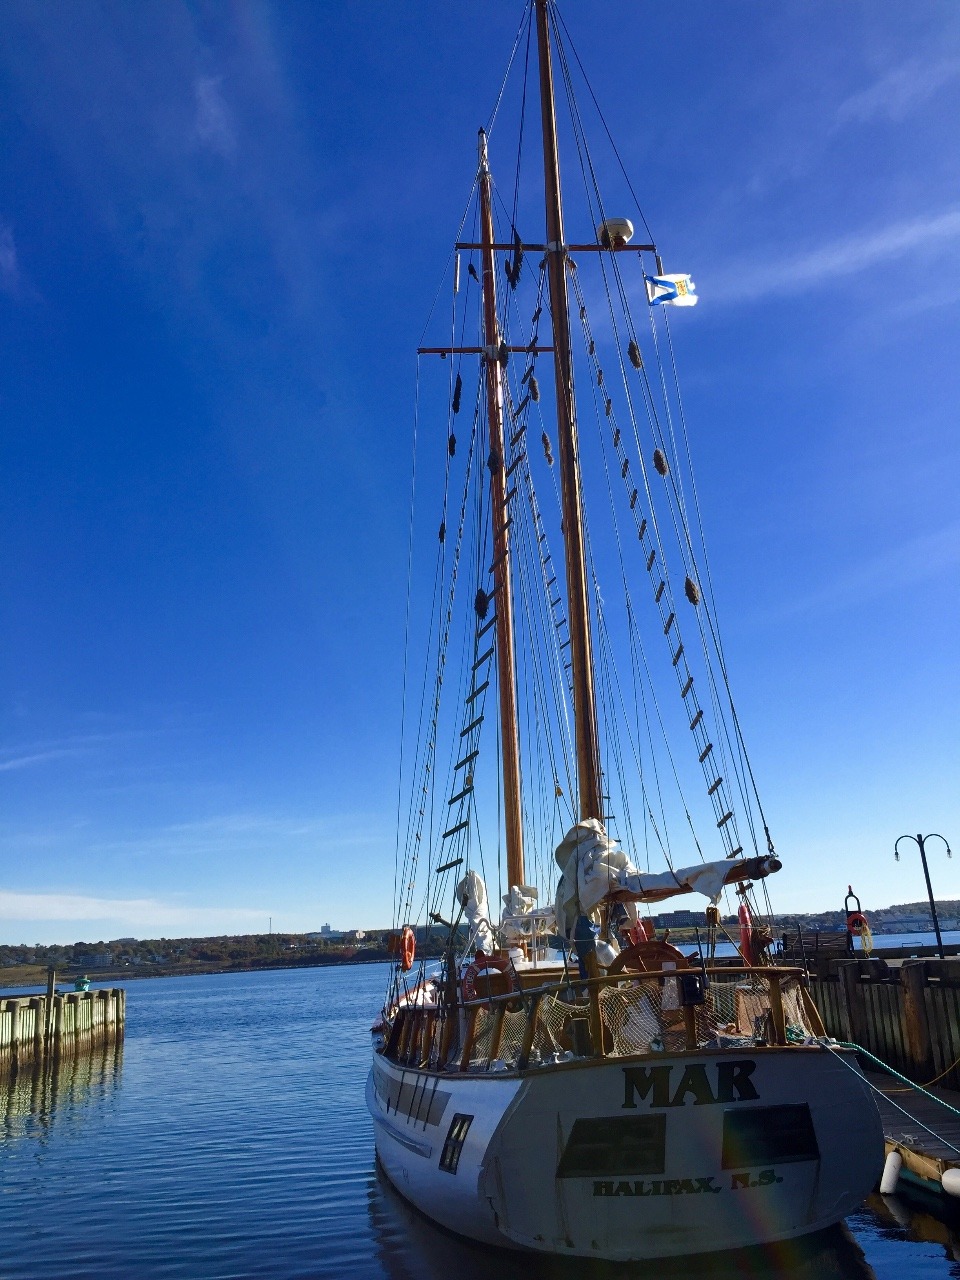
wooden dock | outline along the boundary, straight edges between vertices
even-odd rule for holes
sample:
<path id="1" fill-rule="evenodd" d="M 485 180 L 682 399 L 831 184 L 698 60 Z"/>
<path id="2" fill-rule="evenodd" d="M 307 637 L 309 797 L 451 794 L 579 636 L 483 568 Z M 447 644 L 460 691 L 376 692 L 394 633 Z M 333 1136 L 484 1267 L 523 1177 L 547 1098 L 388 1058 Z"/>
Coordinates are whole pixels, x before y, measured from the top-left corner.
<path id="1" fill-rule="evenodd" d="M 941 1194 L 943 1173 L 949 1169 L 960 1169 L 960 1117 L 923 1094 L 910 1088 L 885 1073 L 866 1071 L 865 1076 L 878 1091 L 875 1095 L 883 1124 L 886 1156 L 895 1151 L 901 1157 L 903 1170 L 928 1190 Z M 927 1090 L 960 1112 L 960 1096 L 934 1088 Z"/>
<path id="2" fill-rule="evenodd" d="M 122 1039 L 125 1020 L 125 989 L 119 988 L 57 994 L 53 979 L 46 994 L 0 999 L 0 1074 L 16 1073 L 22 1065 L 39 1063 L 46 1059 L 75 1054 Z"/>

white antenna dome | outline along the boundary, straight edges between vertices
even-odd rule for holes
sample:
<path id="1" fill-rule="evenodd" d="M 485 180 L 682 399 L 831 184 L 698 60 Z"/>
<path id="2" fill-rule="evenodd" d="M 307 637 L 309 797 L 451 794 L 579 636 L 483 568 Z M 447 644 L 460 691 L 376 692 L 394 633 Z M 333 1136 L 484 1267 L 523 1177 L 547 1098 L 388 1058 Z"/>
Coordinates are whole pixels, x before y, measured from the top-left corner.
<path id="1" fill-rule="evenodd" d="M 598 229 L 598 242 L 605 247 L 619 247 L 628 243 L 634 235 L 634 227 L 631 221 L 625 218 L 611 218 L 604 221 Z"/>

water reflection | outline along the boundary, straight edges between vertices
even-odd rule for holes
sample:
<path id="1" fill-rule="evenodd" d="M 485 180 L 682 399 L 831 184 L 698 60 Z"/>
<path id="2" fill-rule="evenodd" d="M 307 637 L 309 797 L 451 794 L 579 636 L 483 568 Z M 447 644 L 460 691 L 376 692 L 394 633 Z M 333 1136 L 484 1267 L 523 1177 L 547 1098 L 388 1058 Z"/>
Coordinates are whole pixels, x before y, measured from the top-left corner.
<path id="1" fill-rule="evenodd" d="M 932 1203 L 926 1203 L 930 1198 L 919 1190 L 915 1197 L 898 1195 L 885 1196 L 875 1193 L 868 1197 L 866 1205 L 879 1218 L 884 1235 L 889 1239 L 906 1240 L 943 1246 L 946 1258 L 953 1263 L 960 1262 L 960 1201 L 955 1207 L 947 1200 L 938 1200 Z"/>
<path id="2" fill-rule="evenodd" d="M 431 1223 L 396 1192 L 379 1168 L 370 1186 L 369 1212 L 378 1258 L 385 1275 L 395 1280 L 489 1280 L 492 1273 L 500 1280 L 644 1280 L 655 1276 L 660 1280 L 807 1280 L 877 1280 L 854 1237 L 843 1226 L 807 1239 L 749 1251 L 636 1265 L 579 1258 L 553 1258 L 495 1250 L 463 1240 Z"/>
<path id="3" fill-rule="evenodd" d="M 80 1113 L 91 1105 L 105 1101 L 119 1085 L 123 1058 L 123 1045 L 120 1041 L 103 1045 L 75 1055 L 48 1058 L 45 1062 L 27 1065 L 0 1081 L 0 1104 L 3 1108 L 2 1137 L 8 1141 L 28 1137 L 41 1140 L 60 1115 Z"/>

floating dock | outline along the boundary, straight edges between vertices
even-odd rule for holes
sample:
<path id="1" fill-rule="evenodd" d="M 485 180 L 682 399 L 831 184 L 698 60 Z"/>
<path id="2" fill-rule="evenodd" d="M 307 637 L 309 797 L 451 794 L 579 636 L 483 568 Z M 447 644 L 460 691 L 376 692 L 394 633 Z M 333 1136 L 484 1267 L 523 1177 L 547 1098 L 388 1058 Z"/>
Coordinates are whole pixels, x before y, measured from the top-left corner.
<path id="1" fill-rule="evenodd" d="M 960 1095 L 947 1096 L 945 1091 L 935 1090 L 933 1098 L 901 1084 L 889 1076 L 871 1071 L 864 1074 L 874 1087 L 883 1125 L 886 1157 L 897 1155 L 902 1163 L 898 1175 L 925 1190 L 955 1198 L 960 1192 L 960 1116 L 934 1100 L 938 1097 L 956 1111 L 960 1111 Z M 960 1210 L 960 1199 L 956 1199 L 956 1205 Z"/>

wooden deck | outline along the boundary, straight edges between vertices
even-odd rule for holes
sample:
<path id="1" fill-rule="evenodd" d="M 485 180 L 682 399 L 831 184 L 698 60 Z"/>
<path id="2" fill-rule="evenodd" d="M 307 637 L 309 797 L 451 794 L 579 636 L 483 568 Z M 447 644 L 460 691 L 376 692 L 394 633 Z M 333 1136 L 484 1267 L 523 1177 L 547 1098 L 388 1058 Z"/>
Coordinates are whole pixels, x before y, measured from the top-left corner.
<path id="1" fill-rule="evenodd" d="M 903 1160 L 903 1168 L 913 1175 L 939 1187 L 944 1170 L 951 1167 L 960 1168 L 960 1118 L 928 1098 L 883 1072 L 866 1072 L 866 1077 L 881 1093 L 876 1094 L 884 1131 L 886 1152 L 897 1151 Z M 960 1111 L 960 1094 L 934 1087 L 928 1091 Z"/>

